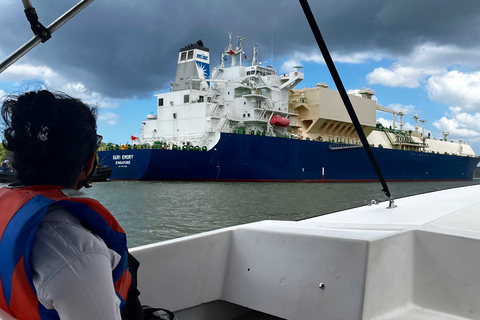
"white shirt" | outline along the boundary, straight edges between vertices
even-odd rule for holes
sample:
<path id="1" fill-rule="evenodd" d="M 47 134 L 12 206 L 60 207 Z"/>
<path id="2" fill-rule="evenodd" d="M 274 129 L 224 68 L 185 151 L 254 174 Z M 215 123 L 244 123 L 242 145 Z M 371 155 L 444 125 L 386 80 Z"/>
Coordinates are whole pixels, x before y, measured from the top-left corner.
<path id="1" fill-rule="evenodd" d="M 119 306 L 121 302 L 116 295 L 113 284 L 112 271 L 120 260 L 120 256 L 114 251 L 108 248 L 102 239 L 83 227 L 78 219 L 64 208 L 52 207 L 40 224 L 35 234 L 30 261 L 33 274 L 33 281 L 40 303 L 48 309 L 55 309 L 62 320 L 94 320 L 98 319 L 105 320 L 121 319 Z"/>

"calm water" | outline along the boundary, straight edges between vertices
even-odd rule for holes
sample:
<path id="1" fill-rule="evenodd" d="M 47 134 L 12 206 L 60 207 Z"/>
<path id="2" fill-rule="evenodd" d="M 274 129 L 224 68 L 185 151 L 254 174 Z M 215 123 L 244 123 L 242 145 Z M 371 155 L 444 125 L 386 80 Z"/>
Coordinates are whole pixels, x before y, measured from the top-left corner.
<path id="1" fill-rule="evenodd" d="M 180 237 L 220 228 L 263 220 L 299 220 L 367 204 L 373 199 L 379 201 L 387 200 L 379 183 L 332 183 L 320 184 L 298 183 L 182 182 L 107 181 L 94 183 L 92 188 L 84 190 L 87 195 L 100 201 L 112 212 L 128 234 L 128 247 L 132 247 Z M 464 182 L 390 182 L 388 186 L 395 199 L 407 196 L 431 191 L 475 184 L 480 184 L 480 180 Z"/>
<path id="2" fill-rule="evenodd" d="M 329 183 L 325 184 L 285 183 L 171 182 L 108 181 L 95 184 L 84 192 L 103 203 L 116 217 L 127 233 L 130 247 L 166 240 L 229 226 L 268 219 L 275 220 L 298 220 L 367 204 L 373 199 L 380 201 L 386 200 L 379 183 Z M 466 185 L 479 184 L 480 179 L 468 182 L 405 182 L 389 183 L 389 188 L 394 198 L 400 198 L 405 196 Z"/>

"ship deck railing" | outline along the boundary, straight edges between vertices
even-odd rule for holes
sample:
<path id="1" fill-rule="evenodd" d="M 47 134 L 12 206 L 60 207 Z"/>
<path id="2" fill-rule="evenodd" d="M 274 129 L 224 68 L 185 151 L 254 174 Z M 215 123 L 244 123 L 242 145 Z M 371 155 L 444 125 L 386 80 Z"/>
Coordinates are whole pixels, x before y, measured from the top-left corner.
<path id="1" fill-rule="evenodd" d="M 428 147 L 426 143 L 424 142 L 415 142 L 411 136 L 411 135 L 405 132 L 386 128 L 384 127 L 377 127 L 376 130 L 383 132 L 384 132 L 392 146 L 392 147 L 400 145 L 405 145 L 414 146 L 422 148 Z M 396 141 L 394 142 L 390 139 L 389 133 L 390 133 L 394 134 Z"/>
<path id="2" fill-rule="evenodd" d="M 333 143 L 328 146 L 329 150 L 339 150 L 357 148 L 363 148 L 363 146 L 361 145 L 353 144 L 337 143 Z"/>

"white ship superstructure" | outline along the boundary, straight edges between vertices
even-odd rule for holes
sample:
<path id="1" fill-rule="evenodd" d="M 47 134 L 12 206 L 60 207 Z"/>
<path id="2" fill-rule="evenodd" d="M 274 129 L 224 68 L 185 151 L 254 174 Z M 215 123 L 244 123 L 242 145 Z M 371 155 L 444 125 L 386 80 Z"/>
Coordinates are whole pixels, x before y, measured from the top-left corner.
<path id="1" fill-rule="evenodd" d="M 299 70 L 284 74 L 277 74 L 273 67 L 259 62 L 257 56 L 257 46 L 253 48 L 251 63 L 243 49 L 242 44 L 243 38 L 238 37 L 238 46 L 232 46 L 232 35 L 229 33 L 229 42 L 221 56 L 220 65 L 214 69 L 210 78 L 210 58 L 209 51 L 201 41 L 182 48 L 179 53 L 176 76 L 170 92 L 157 94 L 157 115 L 149 115 L 142 125 L 140 143 L 153 145 L 157 140 L 168 146 L 194 146 L 212 148 L 218 142 L 221 132 L 231 132 L 275 136 L 288 134 L 288 129 L 296 126 L 297 114 L 288 111 L 288 92 L 303 79 L 303 74 Z M 274 116 L 283 121 L 281 125 L 275 125 Z"/>

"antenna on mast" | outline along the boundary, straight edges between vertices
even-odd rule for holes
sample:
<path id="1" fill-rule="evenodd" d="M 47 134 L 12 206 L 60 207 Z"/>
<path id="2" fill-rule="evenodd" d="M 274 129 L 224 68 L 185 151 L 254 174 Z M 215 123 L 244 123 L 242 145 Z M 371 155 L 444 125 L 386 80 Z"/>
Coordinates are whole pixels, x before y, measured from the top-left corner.
<path id="1" fill-rule="evenodd" d="M 273 44 L 273 34 L 272 32 L 271 43 L 271 62 L 272 66 L 274 66 L 274 62 L 273 57 L 274 56 L 273 51 L 274 53 Z"/>

